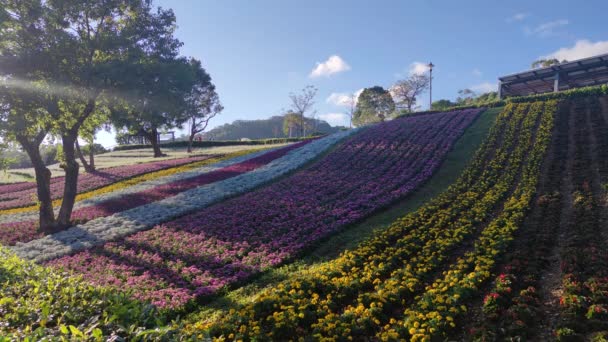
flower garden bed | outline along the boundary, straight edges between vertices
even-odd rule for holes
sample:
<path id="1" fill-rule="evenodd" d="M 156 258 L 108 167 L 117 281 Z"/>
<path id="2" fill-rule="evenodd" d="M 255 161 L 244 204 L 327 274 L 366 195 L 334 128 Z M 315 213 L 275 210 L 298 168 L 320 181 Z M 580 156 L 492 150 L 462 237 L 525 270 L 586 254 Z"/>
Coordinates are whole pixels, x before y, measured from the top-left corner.
<path id="1" fill-rule="evenodd" d="M 301 142 L 304 146 L 291 150 L 287 147 L 270 153 L 281 151 L 286 154 L 268 164 L 249 172 L 220 181 L 187 190 L 165 199 L 123 211 L 107 217 L 98 218 L 57 233 L 24 243 L 18 243 L 10 248 L 20 256 L 38 261 L 48 260 L 124 237 L 140 231 L 149 229 L 153 226 L 206 207 L 222 200 L 250 190 L 296 169 L 310 161 L 346 137 L 358 131 L 351 130 L 338 133 L 310 142 Z"/>
<path id="2" fill-rule="evenodd" d="M 78 181 L 78 193 L 90 191 L 124 179 L 147 173 L 204 160 L 214 157 L 209 155 L 193 157 L 166 160 L 155 162 L 115 167 L 96 171 L 92 173 L 85 173 L 80 175 Z M 10 213 L 5 209 L 19 208 L 35 205 L 36 188 L 34 183 L 34 186 L 19 190 L 6 192 L 0 194 L 0 213 Z M 64 181 L 64 177 L 56 177 L 51 179 L 50 187 L 52 199 L 60 199 L 63 193 Z M 24 186 L 23 183 L 14 186 L 15 190 Z M 12 187 L 11 184 L 5 187 Z"/>
<path id="3" fill-rule="evenodd" d="M 182 308 L 198 296 L 212 294 L 224 286 L 244 279 L 262 270 L 276 265 L 292 257 L 343 226 L 356 221 L 412 191 L 432 174 L 456 140 L 477 116 L 480 110 L 466 110 L 457 113 L 437 114 L 395 120 L 369 128 L 344 144 L 311 167 L 272 185 L 165 224 L 116 242 L 51 261 L 50 265 L 57 266 L 84 274 L 94 282 L 119 288 L 126 285 L 137 291 L 137 298 L 148 300 L 161 307 Z"/>

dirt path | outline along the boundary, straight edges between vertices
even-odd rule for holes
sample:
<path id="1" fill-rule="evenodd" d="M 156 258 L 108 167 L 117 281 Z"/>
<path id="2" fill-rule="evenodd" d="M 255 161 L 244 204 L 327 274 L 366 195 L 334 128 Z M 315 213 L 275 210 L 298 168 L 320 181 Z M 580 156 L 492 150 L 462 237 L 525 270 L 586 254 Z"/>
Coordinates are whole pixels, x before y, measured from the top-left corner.
<path id="1" fill-rule="evenodd" d="M 601 209 L 600 223 L 603 228 L 602 232 L 605 239 L 605 246 L 608 246 L 608 175 L 608 169 L 606 169 L 606 162 L 600 164 L 600 181 L 599 198 L 598 198 Z M 608 97 L 602 97 L 598 99 L 600 107 L 598 109 L 601 113 L 595 114 L 604 118 L 604 124 L 608 126 Z M 599 132 L 595 131 L 595 137 L 597 140 L 598 134 L 605 134 L 608 132 Z M 605 153 L 598 158 L 606 157 Z M 598 150 L 603 147 L 598 147 Z"/>
<path id="2" fill-rule="evenodd" d="M 608 123 L 608 98 L 606 95 L 605 97 L 601 97 L 599 98 L 601 106 L 601 111 L 605 122 Z"/>
<path id="3" fill-rule="evenodd" d="M 593 195 L 595 199 L 600 206 L 600 230 L 599 232 L 605 242 L 603 246 L 608 246 L 608 230 L 607 226 L 608 218 L 608 200 L 606 192 L 602 183 L 602 178 L 600 168 L 600 161 L 601 156 L 599 152 L 600 147 L 598 143 L 598 130 L 592 123 L 591 116 L 604 116 L 604 118 L 608 117 L 608 107 L 604 107 L 597 103 L 592 106 L 590 102 L 587 107 L 586 116 L 587 129 L 589 133 L 589 139 L 590 143 L 589 148 L 589 152 L 591 156 L 591 167 L 592 179 L 591 183 Z M 600 113 L 593 113 L 594 109 L 602 112 Z M 591 101 L 599 101 L 594 98 L 588 100 Z"/>
<path id="4" fill-rule="evenodd" d="M 541 311 L 544 316 L 540 324 L 539 331 L 539 340 L 543 341 L 552 340 L 554 337 L 553 333 L 558 323 L 560 314 L 559 305 L 559 300 L 563 292 L 560 254 L 572 212 L 573 192 L 572 176 L 575 151 L 575 132 L 574 128 L 576 123 L 575 111 L 573 103 L 568 103 L 569 109 L 565 118 L 561 116 L 560 120 L 567 120 L 566 128 L 568 131 L 568 151 L 561 183 L 560 193 L 562 194 L 562 199 L 560 217 L 560 223 L 558 229 L 556 242 L 549 258 L 549 266 L 543 273 L 540 278 L 540 285 Z M 559 114 L 563 116 L 563 112 Z"/>

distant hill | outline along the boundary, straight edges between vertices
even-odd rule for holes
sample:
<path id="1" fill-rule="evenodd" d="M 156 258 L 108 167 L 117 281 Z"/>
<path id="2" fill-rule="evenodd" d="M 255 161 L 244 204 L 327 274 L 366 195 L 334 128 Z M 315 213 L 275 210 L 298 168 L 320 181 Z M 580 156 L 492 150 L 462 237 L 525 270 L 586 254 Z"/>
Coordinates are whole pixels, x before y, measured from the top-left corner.
<path id="1" fill-rule="evenodd" d="M 204 134 L 204 140 L 237 140 L 243 138 L 255 139 L 274 138 L 287 137 L 283 132 L 283 116 L 274 116 L 268 119 L 254 120 L 237 120 L 230 124 L 226 124 L 217 127 Z M 341 127 L 332 127 L 327 122 L 320 120 L 307 118 L 308 126 L 315 127 L 312 131 L 330 134 L 339 131 Z"/>

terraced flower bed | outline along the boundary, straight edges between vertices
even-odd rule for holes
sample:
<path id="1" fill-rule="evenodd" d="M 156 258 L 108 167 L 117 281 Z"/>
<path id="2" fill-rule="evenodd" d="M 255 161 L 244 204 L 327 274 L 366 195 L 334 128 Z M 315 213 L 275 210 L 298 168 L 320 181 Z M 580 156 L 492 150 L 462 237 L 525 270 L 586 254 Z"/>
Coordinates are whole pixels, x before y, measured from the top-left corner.
<path id="1" fill-rule="evenodd" d="M 193 177 L 247 160 L 267 152 L 269 149 L 257 149 L 253 150 L 244 150 L 217 156 L 200 161 L 160 170 L 148 173 L 119 181 L 93 190 L 78 194 L 76 197 L 75 210 L 88 206 L 94 205 L 130 194 L 150 189 L 157 186 Z M 37 206 L 4 210 L 6 211 L 0 216 L 0 224 L 5 223 L 31 221 L 38 218 Z M 58 212 L 61 199 L 54 200 L 56 214 Z"/>
<path id="2" fill-rule="evenodd" d="M 203 155 L 194 157 L 174 159 L 126 166 L 122 166 L 100 170 L 93 173 L 86 173 L 79 176 L 78 185 L 78 193 L 89 191 L 128 178 L 143 174 L 194 162 L 205 160 L 214 157 L 210 155 Z M 36 191 L 35 184 L 29 187 L 29 184 L 20 183 L 13 185 L 4 185 L 0 194 L 0 212 L 4 213 L 8 213 L 7 209 L 31 206 L 35 204 Z M 64 177 L 56 177 L 51 180 L 50 190 L 52 199 L 60 199 L 63 193 Z"/>
<path id="3" fill-rule="evenodd" d="M 546 105 L 542 103 L 508 105 L 470 166 L 449 190 L 416 212 L 397 221 L 390 227 L 355 249 L 309 274 L 285 282 L 262 293 L 255 302 L 213 324 L 202 322 L 197 327 L 212 335 L 248 339 L 283 339 L 309 336 L 318 339 L 360 338 L 370 335 L 382 340 L 417 339 L 445 336 L 466 311 L 466 302 L 490 275 L 493 266 L 519 226 L 534 192 L 541 162 L 549 142 L 555 105 L 554 101 Z M 463 242 L 472 239 L 476 243 L 469 245 Z M 453 259 L 454 264 L 446 267 L 446 262 Z"/>
<path id="4" fill-rule="evenodd" d="M 195 211 L 200 210 L 225 199 L 238 195 L 251 190 L 299 168 L 317 157 L 345 138 L 359 131 L 350 129 L 315 140 L 301 143 L 305 145 L 290 151 L 281 149 L 284 155 L 257 169 L 232 177 L 205 185 L 191 188 L 173 196 L 154 202 L 142 205 L 105 217 L 101 217 L 75 226 L 63 231 L 36 239 L 25 243 L 18 243 L 10 248 L 19 256 L 30 260 L 41 261 L 52 259 L 111 241 L 116 240 Z"/>
<path id="5" fill-rule="evenodd" d="M 178 180 L 164 184 L 145 190 L 120 196 L 92 205 L 79 208 L 72 213 L 72 219 L 75 224 L 81 224 L 97 218 L 104 217 L 173 196 L 188 189 L 216 182 L 242 174 L 263 166 L 287 153 L 308 143 L 310 141 L 304 141 L 274 151 L 268 152 L 236 164 L 188 178 Z M 13 222 L 0 224 L 0 245 L 13 245 L 19 242 L 27 242 L 45 235 L 38 228 L 38 221 L 34 220 Z"/>
<path id="6" fill-rule="evenodd" d="M 51 261 L 50 265 L 76 271 L 99 284 L 120 288 L 127 285 L 137 292 L 136 297 L 152 301 L 157 307 L 182 308 L 198 296 L 211 294 L 224 286 L 241 280 L 293 257 L 322 238 L 409 193 L 430 176 L 455 141 L 476 117 L 480 110 L 466 110 L 459 112 L 435 114 L 395 120 L 367 129 L 309 168 L 272 185 L 225 202 L 116 242 Z"/>
<path id="7" fill-rule="evenodd" d="M 607 192 L 602 187 L 607 178 L 606 155 L 608 147 L 608 123 L 602 119 L 601 110 L 598 99 L 589 98 L 572 100 L 563 104 L 559 113 L 547 174 L 532 213 L 524 229 L 521 239 L 503 267 L 503 272 L 486 295 L 483 310 L 483 318 L 472 331 L 479 339 L 539 339 L 556 338 L 562 340 L 586 340 L 594 333 L 608 329 L 606 322 L 608 311 L 608 261 L 605 247 L 606 207 L 601 208 Z M 505 287 L 502 279 L 508 279 L 509 284 Z"/>

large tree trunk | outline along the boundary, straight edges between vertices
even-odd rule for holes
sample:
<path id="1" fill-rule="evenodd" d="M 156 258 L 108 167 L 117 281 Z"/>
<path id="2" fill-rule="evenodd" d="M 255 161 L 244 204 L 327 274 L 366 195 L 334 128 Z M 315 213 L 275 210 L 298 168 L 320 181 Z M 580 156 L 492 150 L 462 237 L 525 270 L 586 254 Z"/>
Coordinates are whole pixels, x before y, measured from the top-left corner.
<path id="1" fill-rule="evenodd" d="M 79 158 L 86 172 L 92 172 L 96 169 L 94 169 L 94 164 L 89 164 L 86 160 L 82 152 L 79 144 L 78 139 L 76 139 L 75 144 L 76 150 Z M 93 161 L 93 157 L 92 153 L 90 155 L 90 160 Z M 93 150 L 91 147 L 90 150 L 92 152 Z"/>
<path id="2" fill-rule="evenodd" d="M 154 153 L 154 157 L 156 158 L 164 156 L 160 148 L 160 145 L 158 139 L 158 131 L 156 127 L 153 127 L 150 131 L 145 133 L 148 135 L 148 139 L 151 143 L 153 148 Z"/>
<path id="3" fill-rule="evenodd" d="M 89 166 L 91 170 L 91 171 L 95 171 L 95 167 L 94 150 L 94 145 L 92 141 L 90 146 L 89 153 Z"/>
<path id="4" fill-rule="evenodd" d="M 53 230 L 55 226 L 55 219 L 50 188 L 51 172 L 45 165 L 41 156 L 38 144 L 30 142 L 27 138 L 21 137 L 17 137 L 17 139 L 28 155 L 34 167 L 37 186 L 37 192 L 39 204 L 39 224 L 42 231 L 48 232 Z"/>
<path id="5" fill-rule="evenodd" d="M 194 135 L 190 135 L 189 138 L 188 144 L 187 153 L 192 153 L 192 148 L 194 137 Z"/>
<path id="6" fill-rule="evenodd" d="M 61 208 L 57 220 L 57 224 L 61 229 L 70 225 L 72 211 L 73 209 L 77 193 L 78 178 L 79 170 L 79 165 L 76 161 L 75 145 L 76 135 L 62 135 L 64 162 L 61 167 L 65 170 L 65 179 L 64 190 Z"/>

